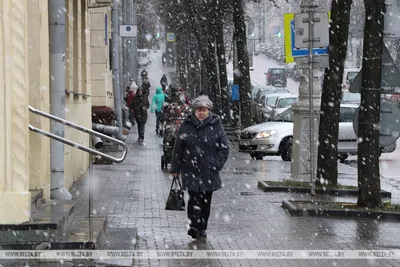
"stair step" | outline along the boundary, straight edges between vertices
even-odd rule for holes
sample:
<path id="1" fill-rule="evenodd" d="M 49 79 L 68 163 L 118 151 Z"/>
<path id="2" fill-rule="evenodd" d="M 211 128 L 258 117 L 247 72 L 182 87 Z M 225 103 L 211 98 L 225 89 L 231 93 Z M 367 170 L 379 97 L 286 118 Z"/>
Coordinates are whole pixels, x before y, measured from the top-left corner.
<path id="1" fill-rule="evenodd" d="M 138 232 L 137 228 L 108 228 L 106 233 L 104 245 L 99 250 L 134 250 L 137 248 Z M 133 266 L 133 259 L 106 259 L 102 260 L 95 260 L 96 266 L 105 266 L 109 267 L 114 266 Z"/>
<path id="2" fill-rule="evenodd" d="M 0 249 L 7 250 L 44 250 L 48 249 L 55 250 L 60 250 L 64 249 L 69 250 L 77 250 L 81 249 L 83 250 L 100 248 L 104 243 L 105 234 L 107 227 L 107 215 L 102 216 L 94 216 L 92 224 L 92 238 L 90 238 L 89 225 L 89 221 L 88 217 L 76 217 L 60 237 L 54 240 L 47 242 L 44 241 L 40 242 L 36 241 L 24 243 L 8 243 L 0 244 Z"/>
<path id="3" fill-rule="evenodd" d="M 43 197 L 43 190 L 39 189 L 41 190 L 30 190 L 31 196 L 31 213 L 35 212 L 44 202 Z"/>
<path id="4" fill-rule="evenodd" d="M 107 230 L 108 223 L 108 219 L 107 215 L 97 215 L 93 216 L 92 227 L 90 228 L 90 225 L 88 216 L 80 217 L 76 217 L 63 235 L 61 239 L 57 242 L 52 243 L 52 249 L 97 249 L 101 247 L 104 243 L 105 234 Z M 90 229 L 92 230 L 92 237 L 90 237 Z"/>
<path id="5" fill-rule="evenodd" d="M 0 224 L 0 244 L 3 248 L 4 244 L 32 243 L 49 242 L 59 239 L 73 219 L 72 213 L 75 207 L 73 201 L 52 201 L 41 206 L 33 213 L 29 222 L 18 224 Z"/>

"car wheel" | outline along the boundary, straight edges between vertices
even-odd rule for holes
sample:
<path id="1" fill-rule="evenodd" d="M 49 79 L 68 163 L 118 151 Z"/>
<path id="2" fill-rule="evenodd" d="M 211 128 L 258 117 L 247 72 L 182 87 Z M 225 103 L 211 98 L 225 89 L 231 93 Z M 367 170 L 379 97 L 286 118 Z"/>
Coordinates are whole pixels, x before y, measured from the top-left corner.
<path id="1" fill-rule="evenodd" d="M 253 160 L 262 160 L 263 159 L 263 155 L 259 153 L 254 153 L 250 154 L 250 155 Z"/>
<path id="2" fill-rule="evenodd" d="M 280 151 L 281 157 L 283 161 L 291 161 L 292 153 L 292 149 L 293 139 L 292 137 L 288 137 L 283 140 L 280 145 Z"/>
<path id="3" fill-rule="evenodd" d="M 345 161 L 348 157 L 348 155 L 339 155 L 338 158 L 341 163 L 344 163 Z"/>

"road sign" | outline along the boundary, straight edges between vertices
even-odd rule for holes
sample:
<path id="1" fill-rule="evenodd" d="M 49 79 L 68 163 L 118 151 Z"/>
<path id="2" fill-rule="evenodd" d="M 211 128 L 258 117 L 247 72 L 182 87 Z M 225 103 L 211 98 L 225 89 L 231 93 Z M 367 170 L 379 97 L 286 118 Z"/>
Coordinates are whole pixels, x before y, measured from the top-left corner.
<path id="1" fill-rule="evenodd" d="M 327 13 L 313 13 L 313 22 L 314 20 L 313 27 L 314 30 L 313 35 L 314 35 L 313 42 L 313 48 L 323 48 L 328 47 L 329 43 L 329 22 Z M 309 13 L 297 13 L 294 17 L 294 21 L 295 30 L 294 28 L 295 36 L 294 42 L 296 48 L 309 48 L 309 31 L 310 27 L 309 20 Z"/>
<path id="2" fill-rule="evenodd" d="M 173 33 L 167 33 L 167 41 L 170 42 L 175 42 L 176 41 L 175 36 L 175 34 Z"/>
<path id="3" fill-rule="evenodd" d="M 294 45 L 295 34 L 294 21 L 294 13 L 287 13 L 289 14 L 284 14 L 284 40 L 285 62 L 288 63 L 293 63 L 294 61 L 294 57 L 308 56 L 308 49 L 296 49 Z M 313 54 L 316 55 L 328 55 L 328 48 L 315 48 L 317 49 L 313 49 Z M 330 16 L 330 12 L 329 11 L 328 16 L 329 17 Z"/>
<path id="4" fill-rule="evenodd" d="M 383 50 L 381 80 L 381 94 L 390 94 L 394 92 L 394 87 L 400 87 L 400 73 L 391 56 L 386 46 L 384 44 Z M 360 93 L 362 84 L 362 69 L 356 77 L 353 82 L 350 86 L 349 91 L 353 93 Z"/>
<path id="5" fill-rule="evenodd" d="M 136 37 L 137 35 L 137 26 L 135 25 L 120 25 L 119 33 L 120 37 Z"/>
<path id="6" fill-rule="evenodd" d="M 379 129 L 380 129 L 379 144 L 379 148 L 385 147 L 395 142 L 399 138 L 400 134 L 400 110 L 395 103 L 386 99 L 381 99 L 381 105 Z M 353 118 L 353 129 L 358 137 L 358 122 L 359 112 L 360 106 L 356 111 L 356 112 Z"/>
<path id="7" fill-rule="evenodd" d="M 386 0 L 385 2 L 386 8 L 386 12 L 384 18 L 384 38 L 400 38 L 400 8 L 399 6 L 400 4 L 398 0 Z M 365 12 L 361 17 L 356 26 L 351 33 L 351 36 L 355 38 L 363 38 L 363 34 L 365 25 Z"/>
<path id="8" fill-rule="evenodd" d="M 238 101 L 240 100 L 239 93 L 239 85 L 237 84 L 232 84 L 231 89 L 231 97 L 233 101 Z"/>
<path id="9" fill-rule="evenodd" d="M 314 66 L 312 66 L 316 69 L 320 69 L 327 68 L 329 67 L 329 55 L 314 55 L 313 58 L 313 62 Z M 295 57 L 294 60 L 298 68 L 309 68 L 309 58 L 307 57 Z"/>

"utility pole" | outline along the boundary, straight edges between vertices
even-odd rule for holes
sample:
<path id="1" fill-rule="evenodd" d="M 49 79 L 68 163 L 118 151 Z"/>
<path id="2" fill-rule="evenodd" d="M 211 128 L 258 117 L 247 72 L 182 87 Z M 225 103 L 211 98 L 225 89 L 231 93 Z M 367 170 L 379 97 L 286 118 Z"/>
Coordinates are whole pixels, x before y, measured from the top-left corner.
<path id="1" fill-rule="evenodd" d="M 117 122 L 119 130 L 118 137 L 116 138 L 121 138 L 122 134 L 122 129 L 123 125 L 122 120 L 121 95 L 120 83 L 119 70 L 120 66 L 119 59 L 119 21 L 118 8 L 119 2 L 118 0 L 114 0 L 112 8 L 112 25 L 113 29 L 112 38 L 112 66 L 113 80 L 114 102 L 114 106 L 116 110 Z"/>
<path id="2" fill-rule="evenodd" d="M 314 73 L 314 68 L 324 68 L 328 66 L 328 59 L 327 50 L 318 51 L 323 54 L 316 57 L 313 51 L 317 47 L 328 47 L 329 43 L 329 29 L 328 16 L 326 12 L 320 13 L 316 12 L 318 7 L 315 0 L 301 0 L 301 12 L 294 15 L 295 26 L 293 30 L 295 32 L 294 45 L 297 49 L 308 49 L 307 55 L 295 56 L 295 61 L 297 65 L 302 71 L 302 77 L 300 81 L 299 94 L 299 101 L 293 104 L 294 119 L 293 138 L 290 142 L 292 149 L 292 154 L 290 158 L 292 161 L 291 180 L 304 181 L 309 180 L 312 185 L 311 194 L 315 195 L 315 182 L 316 172 L 315 168 L 317 156 L 315 133 L 318 129 L 320 102 L 320 96 L 321 88 L 319 80 L 319 76 Z M 319 23 L 318 30 L 314 31 L 314 27 L 315 23 Z M 306 159 L 306 155 L 309 156 L 309 160 Z"/>
<path id="3" fill-rule="evenodd" d="M 122 79 L 124 83 L 122 87 L 124 87 L 126 82 L 127 84 L 130 79 L 136 80 L 136 76 L 134 73 L 134 52 L 135 54 L 134 45 L 134 37 L 123 37 L 122 40 L 123 67 L 122 69 L 123 79 Z M 134 0 L 123 0 L 122 9 L 123 10 L 122 17 L 122 24 L 127 25 L 134 25 Z"/>

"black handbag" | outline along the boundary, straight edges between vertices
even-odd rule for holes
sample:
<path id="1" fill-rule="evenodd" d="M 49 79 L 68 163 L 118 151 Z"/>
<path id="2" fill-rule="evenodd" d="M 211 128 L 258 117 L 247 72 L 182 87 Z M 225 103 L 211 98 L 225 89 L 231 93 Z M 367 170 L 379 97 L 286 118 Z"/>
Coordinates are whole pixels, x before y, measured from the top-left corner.
<path id="1" fill-rule="evenodd" d="M 172 182 L 169 195 L 166 204 L 165 210 L 185 211 L 184 193 L 182 189 L 181 183 L 179 179 L 179 176 L 174 176 Z M 176 188 L 174 188 L 174 184 L 175 185 L 179 186 Z"/>

